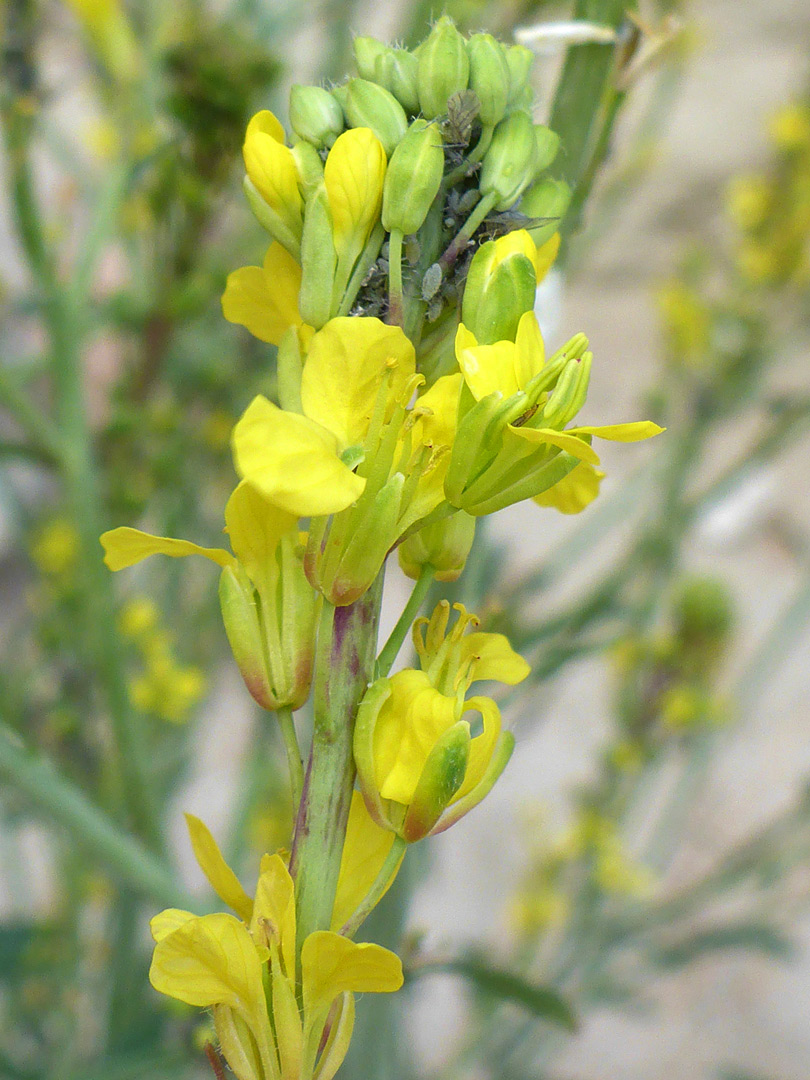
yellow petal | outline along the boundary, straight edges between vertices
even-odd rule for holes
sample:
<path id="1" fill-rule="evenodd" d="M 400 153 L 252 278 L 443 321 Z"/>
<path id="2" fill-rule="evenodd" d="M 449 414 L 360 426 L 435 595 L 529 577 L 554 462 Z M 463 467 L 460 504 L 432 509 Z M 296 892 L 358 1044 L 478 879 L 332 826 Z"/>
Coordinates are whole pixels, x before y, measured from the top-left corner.
<path id="1" fill-rule="evenodd" d="M 262 858 L 261 870 L 257 886 L 251 921 L 251 931 L 255 940 L 262 942 L 267 934 L 279 943 L 281 957 L 286 975 L 294 980 L 295 975 L 296 920 L 293 882 L 288 869 L 279 853 Z"/>
<path id="2" fill-rule="evenodd" d="M 233 442 L 237 471 L 266 498 L 280 508 L 298 516 L 314 516 L 337 513 L 358 499 L 367 482 L 353 473 L 337 456 L 337 439 L 332 433 L 304 416 L 284 411 L 259 395 L 253 401 L 234 429 Z"/>
<path id="3" fill-rule="evenodd" d="M 380 710 L 375 727 L 373 747 L 376 784 L 382 797 L 407 805 L 411 800 L 428 757 L 440 736 L 456 722 L 456 699 L 443 695 L 432 686 L 425 672 L 407 669 L 394 675 L 390 681 L 391 693 Z"/>
<path id="4" fill-rule="evenodd" d="M 234 873 L 225 861 L 217 844 L 209 830 L 202 821 L 193 815 L 186 813 L 185 817 L 195 857 L 203 872 L 217 895 L 246 922 L 250 921 L 253 904 Z"/>
<path id="5" fill-rule="evenodd" d="M 545 350 L 541 332 L 537 319 L 533 311 L 528 311 L 519 320 L 516 336 L 515 374 L 518 387 L 523 390 L 531 379 L 542 370 L 545 362 Z"/>
<path id="6" fill-rule="evenodd" d="M 552 507 L 566 514 L 576 514 L 586 508 L 597 496 L 604 473 L 586 462 L 580 462 L 567 476 L 547 490 L 534 497 L 534 502 L 543 507 Z"/>
<path id="7" fill-rule="evenodd" d="M 243 147 L 243 156 L 248 177 L 268 204 L 278 215 L 296 237 L 300 239 L 302 227 L 302 200 L 298 186 L 297 171 L 294 158 L 289 148 L 283 144 L 284 133 L 273 114 L 265 111 L 253 117 L 248 126 Z"/>
<path id="8" fill-rule="evenodd" d="M 471 336 L 461 323 L 456 338 L 456 359 L 469 389 L 477 401 L 492 393 L 499 392 L 505 397 L 510 397 L 521 389 L 517 382 L 516 365 L 516 344 L 510 341 L 500 341 L 490 345 L 480 345 L 470 346 L 465 344 Z"/>
<path id="9" fill-rule="evenodd" d="M 538 286 L 543 279 L 544 279 L 555 260 L 559 251 L 561 238 L 559 233 L 555 233 L 543 244 L 538 248 L 535 260 L 535 266 L 537 282 Z"/>
<path id="10" fill-rule="evenodd" d="M 163 554 L 173 557 L 184 557 L 190 555 L 201 555 L 224 567 L 234 564 L 233 555 L 223 549 L 206 548 L 185 540 L 155 536 L 130 527 L 119 527 L 102 534 L 100 540 L 105 552 L 104 562 L 110 570 L 115 571 L 129 567 L 155 554 Z"/>
<path id="11" fill-rule="evenodd" d="M 156 944 L 149 975 L 152 986 L 162 993 L 199 1008 L 222 1004 L 238 1010 L 246 1018 L 259 1018 L 265 1009 L 260 956 L 244 924 L 230 914 L 218 913 L 189 920 Z"/>
<path id="12" fill-rule="evenodd" d="M 388 326 L 375 317 L 340 317 L 331 320 L 312 338 L 303 371 L 301 390 L 301 400 L 305 414 L 333 432 L 337 437 L 341 450 L 364 442 L 383 380 L 388 379 L 386 420 L 389 416 L 415 370 L 415 355 L 413 345 L 399 326 Z"/>
<path id="13" fill-rule="evenodd" d="M 467 770 L 463 782 L 450 803 L 458 802 L 479 783 L 484 775 L 491 759 L 501 731 L 501 720 L 499 708 L 492 699 L 484 697 L 474 697 L 465 702 L 464 711 L 479 711 L 483 719 L 483 732 L 471 740 Z"/>
<path id="14" fill-rule="evenodd" d="M 180 909 L 170 908 L 159 913 L 150 920 L 150 931 L 154 941 L 158 942 L 192 919 L 197 918 L 193 913 Z"/>
<path id="15" fill-rule="evenodd" d="M 601 426 L 592 426 L 578 427 L 568 431 L 586 434 L 613 441 L 630 442 L 641 441 L 655 436 L 666 430 L 652 421 L 639 421 L 620 424 Z"/>
<path id="16" fill-rule="evenodd" d="M 551 445 L 560 449 L 583 461 L 598 465 L 599 457 L 588 443 L 577 437 L 577 433 L 585 433 L 588 429 L 577 428 L 561 432 L 552 429 L 519 427 L 510 424 L 510 430 L 514 435 L 531 443 Z"/>
<path id="17" fill-rule="evenodd" d="M 365 898 L 376 879 L 391 849 L 395 836 L 393 832 L 378 825 L 370 816 L 360 792 L 354 790 L 342 856 L 331 925 L 332 930 L 338 931 L 348 920 Z M 397 874 L 393 874 L 389 887 Z"/>
<path id="18" fill-rule="evenodd" d="M 330 151 L 324 167 L 324 182 L 332 218 L 335 246 L 340 259 L 348 258 L 353 262 L 362 249 L 379 218 L 387 159 L 382 144 L 369 128 L 353 128 L 338 137 Z"/>
<path id="19" fill-rule="evenodd" d="M 493 258 L 490 272 L 493 273 L 502 262 L 515 255 L 524 255 L 536 267 L 538 250 L 529 232 L 524 229 L 511 231 L 495 241 L 493 251 Z"/>
<path id="20" fill-rule="evenodd" d="M 505 635 L 485 632 L 474 632 L 465 636 L 460 643 L 460 656 L 462 662 L 472 659 L 470 673 L 472 681 L 483 680 L 496 680 L 513 686 L 526 678 L 530 671 L 530 666 L 511 646 Z"/>
<path id="21" fill-rule="evenodd" d="M 304 1009 L 308 1022 L 311 1014 L 317 1014 L 327 1010 L 338 995 L 345 992 L 394 992 L 402 986 L 403 980 L 401 963 L 396 954 L 375 944 L 364 943 L 359 944 L 330 931 L 316 931 L 309 935 L 303 943 L 301 958 Z"/>
<path id="22" fill-rule="evenodd" d="M 223 314 L 228 321 L 245 326 L 255 337 L 278 346 L 288 327 L 303 325 L 298 306 L 298 297 L 301 285 L 301 267 L 280 243 L 274 242 L 269 247 L 262 268 L 253 266 L 244 267 L 232 272 L 228 277 L 222 300 Z"/>
<path id="23" fill-rule="evenodd" d="M 297 524 L 297 518 L 269 502 L 247 482 L 242 481 L 233 492 L 227 503 L 225 513 L 226 527 L 234 553 L 253 583 L 260 591 L 272 589 L 277 579 L 276 553 L 281 537 L 295 528 Z"/>

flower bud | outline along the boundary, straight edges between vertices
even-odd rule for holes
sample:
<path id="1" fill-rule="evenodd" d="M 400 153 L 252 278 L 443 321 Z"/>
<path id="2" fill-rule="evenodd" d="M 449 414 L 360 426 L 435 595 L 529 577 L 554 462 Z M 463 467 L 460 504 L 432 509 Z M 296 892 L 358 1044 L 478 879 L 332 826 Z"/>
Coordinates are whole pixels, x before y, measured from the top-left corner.
<path id="1" fill-rule="evenodd" d="M 496 193 L 499 198 L 494 208 L 498 211 L 503 211 L 512 207 L 526 187 L 532 182 L 535 173 L 536 145 L 534 127 L 528 113 L 520 111 L 509 115 L 498 124 L 482 164 L 479 186 L 482 196 Z"/>
<path id="2" fill-rule="evenodd" d="M 463 570 L 473 542 L 475 530 L 475 519 L 462 510 L 448 518 L 425 527 L 406 539 L 398 548 L 398 556 L 401 569 L 409 578 L 418 579 L 424 567 L 428 564 L 434 568 L 436 580 L 450 582 L 457 580 Z"/>
<path id="3" fill-rule="evenodd" d="M 353 50 L 358 71 L 361 78 L 367 80 L 375 80 L 377 58 L 389 50 L 388 46 L 374 38 L 369 36 L 360 36 L 353 39 Z"/>
<path id="4" fill-rule="evenodd" d="M 462 304 L 462 322 L 473 333 L 480 344 L 491 344 L 498 341 L 514 340 L 520 318 L 525 312 L 533 309 L 536 289 L 535 252 L 534 242 L 525 230 L 518 230 L 498 239 L 481 245 L 471 262 L 466 281 Z"/>
<path id="5" fill-rule="evenodd" d="M 559 229 L 560 223 L 566 212 L 571 198 L 571 190 L 565 181 L 546 178 L 532 185 L 521 199 L 520 211 L 529 218 L 540 219 L 548 219 L 545 223 L 534 226 L 529 226 L 528 230 L 536 245 L 540 247 Z"/>
<path id="6" fill-rule="evenodd" d="M 330 147 L 344 128 L 344 121 L 342 109 L 332 94 L 319 86 L 295 85 L 290 90 L 289 109 L 290 124 L 297 135 L 317 148 Z"/>
<path id="7" fill-rule="evenodd" d="M 419 112 L 419 99 L 417 85 L 418 61 L 416 55 L 404 49 L 392 49 L 382 52 L 377 59 L 375 70 L 375 80 L 387 89 L 400 103 L 408 114 L 415 114 Z"/>
<path id="8" fill-rule="evenodd" d="M 387 232 L 397 229 L 406 235 L 415 233 L 422 225 L 440 186 L 444 167 L 443 143 L 438 125 L 416 118 L 395 149 L 389 161 L 384 184 L 382 210 L 382 223 Z"/>
<path id="9" fill-rule="evenodd" d="M 393 95 L 383 87 L 371 81 L 357 78 L 348 82 L 345 110 L 347 119 L 352 127 L 365 127 L 371 129 L 382 144 L 389 158 L 409 127 L 403 108 Z"/>
<path id="10" fill-rule="evenodd" d="M 426 119 L 434 119 L 447 111 L 448 98 L 467 89 L 470 66 L 464 39 L 448 16 L 442 16 L 435 24 L 430 34 L 420 47 L 418 57 L 418 77 L 417 81 L 420 109 Z"/>
<path id="11" fill-rule="evenodd" d="M 480 104 L 479 117 L 483 126 L 490 127 L 498 123 L 505 115 L 510 87 L 510 74 L 504 49 L 490 34 L 474 34 L 467 43 L 470 64 L 469 87 L 477 96 Z"/>
<path id="12" fill-rule="evenodd" d="M 299 296 L 299 311 L 305 323 L 318 330 L 329 320 L 332 314 L 332 297 L 337 261 L 329 202 L 325 186 L 322 182 L 306 203 L 301 248 L 302 281 Z"/>
<path id="13" fill-rule="evenodd" d="M 550 128 L 540 124 L 534 124 L 536 149 L 535 176 L 550 166 L 556 157 L 560 146 L 560 136 Z"/>
<path id="14" fill-rule="evenodd" d="M 464 780 L 469 760 L 471 738 L 469 724 L 460 720 L 441 736 L 427 758 L 402 825 L 402 837 L 410 844 L 427 836 L 436 825 Z"/>
<path id="15" fill-rule="evenodd" d="M 509 105 L 517 104 L 519 96 L 524 93 L 527 87 L 531 90 L 528 80 L 535 55 L 527 47 L 520 45 L 515 45 L 505 49 L 505 57 L 510 76 L 508 100 Z"/>

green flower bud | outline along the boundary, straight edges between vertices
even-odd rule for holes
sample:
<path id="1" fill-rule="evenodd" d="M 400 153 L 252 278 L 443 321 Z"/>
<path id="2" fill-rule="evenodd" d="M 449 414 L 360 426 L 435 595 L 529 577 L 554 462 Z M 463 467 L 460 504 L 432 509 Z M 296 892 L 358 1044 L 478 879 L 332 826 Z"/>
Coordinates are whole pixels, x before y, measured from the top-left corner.
<path id="1" fill-rule="evenodd" d="M 353 40 L 353 50 L 358 71 L 361 78 L 374 81 L 375 77 L 377 58 L 389 50 L 387 45 L 369 36 L 359 36 Z"/>
<path id="2" fill-rule="evenodd" d="M 345 110 L 347 119 L 352 127 L 366 127 L 371 129 L 380 141 L 389 157 L 405 134 L 408 127 L 408 120 L 402 107 L 395 97 L 386 89 L 373 82 L 357 78 L 349 81 L 347 88 L 347 96 Z"/>
<path id="3" fill-rule="evenodd" d="M 528 189 L 521 200 L 520 211 L 529 218 L 550 219 L 543 224 L 527 228 L 536 245 L 540 248 L 560 227 L 561 221 L 567 211 L 571 196 L 571 189 L 565 181 L 548 178 L 535 183 Z"/>
<path id="4" fill-rule="evenodd" d="M 510 76 L 508 100 L 509 105 L 515 105 L 519 97 L 528 87 L 531 94 L 531 88 L 528 84 L 529 76 L 534 59 L 534 55 L 526 46 L 515 45 L 505 49 L 505 57 Z"/>
<path id="5" fill-rule="evenodd" d="M 433 119 L 446 112 L 448 99 L 452 95 L 467 90 L 470 66 L 464 39 L 448 16 L 442 16 L 435 24 L 430 34 L 420 47 L 418 57 L 418 93 L 421 112 L 428 119 Z"/>
<path id="6" fill-rule="evenodd" d="M 505 115 L 508 99 L 510 83 L 510 73 L 503 47 L 490 34 L 474 34 L 467 43 L 470 64 L 469 87 L 477 96 L 480 104 L 479 115 L 481 122 L 484 126 L 491 127 L 498 123 Z"/>
<path id="7" fill-rule="evenodd" d="M 443 142 L 438 125 L 416 118 L 393 152 L 385 176 L 382 207 L 382 223 L 386 231 L 399 230 L 406 235 L 414 233 L 421 227 L 440 186 L 444 168 Z"/>
<path id="8" fill-rule="evenodd" d="M 297 135 L 317 148 L 330 147 L 344 128 L 343 110 L 332 94 L 323 88 L 316 86 L 294 85 L 290 90 L 289 109 L 290 124 Z"/>
<path id="9" fill-rule="evenodd" d="M 314 145 L 308 142 L 303 141 L 296 144 L 291 150 L 295 163 L 299 180 L 299 184 L 306 200 L 312 194 L 323 181 L 324 167 L 323 161 Z"/>
<path id="10" fill-rule="evenodd" d="M 415 114 L 419 112 L 419 100 L 417 84 L 418 61 L 416 55 L 404 49 L 388 49 L 378 57 L 375 70 L 375 80 L 387 89 L 400 103 L 408 114 Z"/>
<path id="11" fill-rule="evenodd" d="M 307 200 L 301 246 L 302 281 L 299 296 L 299 311 L 304 322 L 319 330 L 332 316 L 332 295 L 337 262 L 337 256 L 333 236 L 331 215 L 325 186 L 322 182 L 315 193 Z"/>
<path id="12" fill-rule="evenodd" d="M 556 157 L 560 146 L 560 136 L 550 128 L 540 124 L 534 124 L 536 148 L 535 175 L 539 174 L 550 166 Z"/>
<path id="13" fill-rule="evenodd" d="M 536 278 L 533 256 L 534 249 L 527 235 L 523 232 L 482 244 L 471 262 L 466 281 L 462 304 L 462 322 L 473 333 L 480 344 L 491 344 L 497 341 L 514 340 L 520 317 L 535 306 Z M 520 236 L 526 243 L 519 246 L 513 238 Z"/>
<path id="14" fill-rule="evenodd" d="M 340 107 L 343 113 L 345 119 L 348 100 L 348 83 L 343 83 L 333 87 L 330 92 Z"/>
<path id="15" fill-rule="evenodd" d="M 399 565 L 405 574 L 415 580 L 419 578 L 422 569 L 428 564 L 434 568 L 436 580 L 450 582 L 457 580 L 463 570 L 473 542 L 475 530 L 475 519 L 461 510 L 448 518 L 425 527 L 405 540 L 398 548 Z"/>
<path id="16" fill-rule="evenodd" d="M 482 197 L 495 193 L 499 198 L 495 205 L 497 211 L 507 210 L 515 204 L 525 188 L 533 181 L 535 172 L 536 144 L 534 129 L 530 116 L 524 112 L 516 112 L 509 115 L 497 125 L 490 146 L 483 159 L 479 184 Z"/>

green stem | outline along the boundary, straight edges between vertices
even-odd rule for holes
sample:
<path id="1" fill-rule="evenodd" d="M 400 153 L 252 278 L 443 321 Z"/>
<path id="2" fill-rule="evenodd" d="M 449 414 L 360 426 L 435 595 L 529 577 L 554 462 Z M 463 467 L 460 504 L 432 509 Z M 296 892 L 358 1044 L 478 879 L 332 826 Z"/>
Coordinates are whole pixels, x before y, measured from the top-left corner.
<path id="1" fill-rule="evenodd" d="M 295 814 L 300 803 L 304 779 L 302 757 L 296 733 L 292 709 L 288 706 L 278 708 L 276 714 L 285 746 L 290 774 L 292 797 L 293 813 Z"/>
<path id="2" fill-rule="evenodd" d="M 429 564 L 425 564 L 422 569 L 413 589 L 407 604 L 378 657 L 375 668 L 375 678 L 381 678 L 387 676 L 417 615 L 428 593 L 435 574 L 435 569 Z"/>
<path id="3" fill-rule="evenodd" d="M 389 301 L 388 322 L 393 325 L 403 326 L 403 291 L 402 268 L 402 247 L 403 235 L 401 230 L 393 229 L 389 237 Z"/>
<path id="4" fill-rule="evenodd" d="M 141 894 L 168 906 L 188 907 L 192 903 L 175 881 L 172 870 L 136 840 L 124 832 L 96 806 L 67 778 L 58 774 L 51 764 L 24 747 L 14 731 L 0 722 L 0 774 L 12 785 L 23 793 L 54 822 L 68 830 L 77 842 L 93 853 L 120 881 Z"/>
<path id="5" fill-rule="evenodd" d="M 399 836 L 395 836 L 392 846 L 374 882 L 365 898 L 340 930 L 341 935 L 352 937 L 378 903 L 388 888 L 403 856 L 408 846 L 407 842 Z"/>
<path id="6" fill-rule="evenodd" d="M 487 215 L 493 208 L 498 200 L 498 195 L 493 191 L 482 197 L 470 214 L 462 228 L 438 260 L 439 264 L 443 271 L 448 270 L 455 262 Z"/>
<path id="7" fill-rule="evenodd" d="M 34 405 L 27 394 L 8 371 L 0 369 L 0 404 L 6 408 L 31 442 L 30 451 L 49 464 L 56 464 L 59 460 L 61 449 L 58 434 L 48 420 Z"/>
<path id="8" fill-rule="evenodd" d="M 373 670 L 383 573 L 355 604 L 336 608 L 324 600 L 319 629 L 315 676 L 313 741 L 304 781 L 304 790 L 297 817 L 289 869 L 295 882 L 298 941 L 300 945 L 310 933 L 330 927 L 340 865 L 355 775 L 352 749 L 354 722 L 359 703 L 369 683 Z"/>

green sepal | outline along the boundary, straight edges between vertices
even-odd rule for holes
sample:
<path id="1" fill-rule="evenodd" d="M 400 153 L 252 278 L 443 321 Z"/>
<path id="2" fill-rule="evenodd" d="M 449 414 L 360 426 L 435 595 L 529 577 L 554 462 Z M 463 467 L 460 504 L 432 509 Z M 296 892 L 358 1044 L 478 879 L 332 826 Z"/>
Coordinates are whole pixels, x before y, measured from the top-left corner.
<path id="1" fill-rule="evenodd" d="M 280 407 L 286 411 L 303 414 L 303 407 L 301 401 L 301 389 L 303 366 L 298 328 L 290 327 L 281 338 L 277 354 L 277 390 Z"/>
<path id="2" fill-rule="evenodd" d="M 299 187 L 305 200 L 309 199 L 323 181 L 324 173 L 324 165 L 319 153 L 311 143 L 304 141 L 300 141 L 290 150 L 295 161 L 299 182 Z"/>
<path id="3" fill-rule="evenodd" d="M 434 568 L 436 581 L 451 582 L 457 580 L 464 568 L 472 546 L 475 532 L 475 519 L 461 510 L 448 517 L 430 524 L 408 536 L 399 546 L 397 552 L 400 566 L 405 574 L 415 580 L 419 578 L 423 569 L 427 566 Z"/>
<path id="4" fill-rule="evenodd" d="M 279 704 L 274 695 L 266 662 L 256 591 L 241 567 L 228 566 L 223 569 L 219 584 L 219 600 L 226 633 L 235 660 L 247 688 L 254 700 L 263 708 L 269 711 L 277 710 Z"/>
<path id="5" fill-rule="evenodd" d="M 421 119 L 415 119 L 391 156 L 385 176 L 381 217 L 384 228 L 389 232 L 398 229 L 405 235 L 415 234 L 422 225 L 439 190 L 444 168 L 443 142 L 438 125 Z"/>
<path id="6" fill-rule="evenodd" d="M 256 1042 L 245 1020 L 230 1006 L 220 1004 L 213 1007 L 213 1017 L 216 1036 L 221 1052 L 231 1070 L 238 1080 L 263 1080 L 265 1073 Z"/>
<path id="7" fill-rule="evenodd" d="M 529 114 L 523 111 L 515 111 L 497 124 L 490 146 L 483 159 L 479 183 L 482 198 L 494 193 L 499 198 L 494 207 L 498 212 L 508 210 L 515 204 L 524 190 L 531 184 L 535 177 L 536 143 L 533 123 Z"/>
<path id="8" fill-rule="evenodd" d="M 545 223 L 528 229 L 535 243 L 539 247 L 547 241 L 559 228 L 570 203 L 572 192 L 566 181 L 546 178 L 532 185 L 524 194 L 520 206 L 520 211 L 528 217 L 535 219 L 548 219 Z"/>
<path id="9" fill-rule="evenodd" d="M 440 737 L 431 751 L 424 766 L 403 822 L 400 834 L 408 843 L 414 843 L 431 833 L 452 799 L 463 783 L 469 759 L 471 737 L 469 723 L 460 719 Z"/>
<path id="10" fill-rule="evenodd" d="M 503 405 L 503 396 L 496 392 L 475 403 L 465 384 L 462 390 L 459 411 L 459 420 L 456 438 L 453 443 L 451 458 L 444 486 L 445 495 L 449 503 L 457 508 L 463 508 L 462 497 L 466 487 L 485 467 L 492 455 L 483 461 L 479 460 L 492 422 Z M 465 399 L 473 401 L 472 405 L 467 408 Z"/>
<path id="11" fill-rule="evenodd" d="M 367 690 L 358 708 L 353 739 L 353 753 L 360 790 L 372 819 L 381 827 L 396 831 L 385 810 L 385 804 L 380 795 L 377 787 L 374 764 L 374 734 L 380 710 L 391 695 L 391 681 L 387 678 L 381 678 L 372 683 Z"/>
<path id="12" fill-rule="evenodd" d="M 407 114 L 412 115 L 419 112 L 419 100 L 417 83 L 418 73 L 418 60 L 414 54 L 404 49 L 388 48 L 377 57 L 375 68 L 375 80 L 387 89 L 400 102 Z"/>
<path id="13" fill-rule="evenodd" d="M 469 79 L 469 88 L 477 95 L 479 102 L 479 117 L 483 125 L 491 127 L 497 124 L 505 114 L 509 97 L 510 83 L 510 73 L 504 48 L 491 34 L 479 33 L 471 36 L 466 43 L 470 62 Z"/>
<path id="14" fill-rule="evenodd" d="M 510 759 L 514 749 L 515 739 L 511 732 L 502 732 L 499 738 L 485 774 L 477 785 L 463 797 L 450 807 L 440 821 L 431 831 L 431 835 L 436 835 L 448 829 L 482 801 L 490 791 L 504 770 Z"/>
<path id="15" fill-rule="evenodd" d="M 268 205 L 246 174 L 243 181 L 243 190 L 251 210 L 259 223 L 277 241 L 299 262 L 301 257 L 300 244 L 300 238 L 293 233 L 288 226 L 272 208 Z"/>
<path id="16" fill-rule="evenodd" d="M 426 119 L 434 119 L 447 112 L 448 100 L 453 94 L 462 93 L 468 86 L 470 65 L 465 41 L 450 17 L 442 16 L 435 23 L 428 38 L 421 45 L 418 52 L 417 82 L 420 111 Z"/>
<path id="17" fill-rule="evenodd" d="M 474 516 L 485 516 L 509 506 L 541 494 L 566 477 L 579 463 L 579 459 L 568 453 L 554 450 L 554 455 L 549 461 L 543 451 L 524 459 L 506 475 L 502 470 L 495 468 L 486 471 L 479 479 L 476 486 L 465 493 L 461 501 L 464 509 Z M 530 464 L 533 460 L 539 463 L 534 469 Z"/>
<path id="18" fill-rule="evenodd" d="M 560 145 L 560 136 L 547 126 L 535 123 L 534 128 L 536 150 L 535 169 L 535 177 L 549 167 L 556 158 Z"/>
<path id="19" fill-rule="evenodd" d="M 299 311 L 304 322 L 318 330 L 322 328 L 334 313 L 332 309 L 332 297 L 337 264 L 337 255 L 334 242 L 331 216 L 325 184 L 321 184 L 307 201 L 301 247 L 302 280 L 299 297 Z"/>
<path id="20" fill-rule="evenodd" d="M 480 246 L 472 261 L 466 279 L 462 304 L 462 322 L 475 336 L 479 344 L 488 345 L 498 341 L 514 340 L 519 322 L 523 314 L 533 309 L 536 290 L 536 275 L 534 265 L 526 255 L 514 254 L 502 261 L 493 272 L 489 269 L 496 242 L 490 241 Z"/>
<path id="21" fill-rule="evenodd" d="M 322 87 L 307 85 L 293 85 L 290 91 L 289 104 L 289 115 L 291 127 L 299 137 L 319 149 L 331 147 L 339 134 L 344 130 L 344 120 L 342 108 L 331 93 Z"/>
<path id="22" fill-rule="evenodd" d="M 509 84 L 508 105 L 514 105 L 519 97 L 524 94 L 527 88 L 531 89 L 528 82 L 535 55 L 527 47 L 520 45 L 513 45 L 505 49 L 505 57 L 509 73 Z"/>
<path id="23" fill-rule="evenodd" d="M 347 85 L 347 94 L 345 108 L 346 117 L 352 127 L 369 127 L 381 142 L 389 159 L 408 128 L 408 119 L 402 106 L 390 92 L 378 84 L 362 78 L 350 79 Z"/>
<path id="24" fill-rule="evenodd" d="M 360 77 L 367 80 L 374 80 L 375 76 L 377 60 L 381 55 L 390 50 L 387 45 L 370 36 L 358 36 L 353 39 L 353 50 L 356 64 Z"/>

